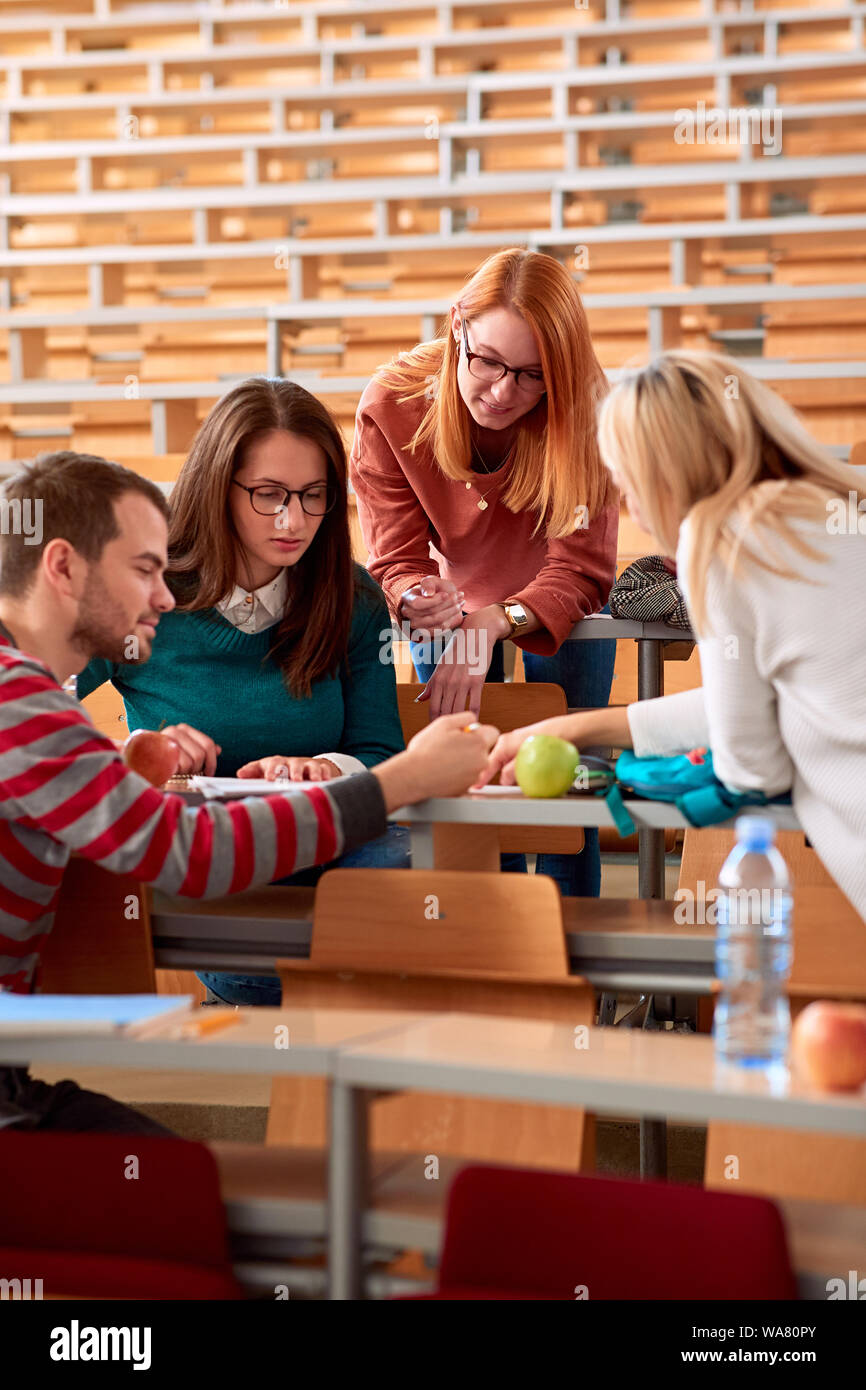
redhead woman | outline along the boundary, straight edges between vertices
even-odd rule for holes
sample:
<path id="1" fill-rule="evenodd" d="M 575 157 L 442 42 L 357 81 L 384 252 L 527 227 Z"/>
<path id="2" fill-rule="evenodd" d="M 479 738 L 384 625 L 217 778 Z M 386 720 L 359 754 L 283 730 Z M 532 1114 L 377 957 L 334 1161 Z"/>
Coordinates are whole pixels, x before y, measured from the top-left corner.
<path id="1" fill-rule="evenodd" d="M 578 741 L 632 747 L 640 755 L 667 755 L 710 746 L 719 779 L 735 790 L 761 790 L 769 796 L 790 789 L 799 821 L 822 862 L 866 921 L 866 608 L 866 492 L 860 472 L 838 461 L 810 437 L 790 407 L 731 360 L 708 353 L 673 351 L 664 354 L 617 386 L 601 408 L 599 435 L 602 454 L 638 523 L 656 537 L 665 553 L 677 553 L 677 571 L 699 643 L 703 688 L 607 711 L 593 711 L 537 725 L 500 737 L 484 781 L 501 768 L 504 782 L 513 782 L 513 756 L 529 732 L 551 732 Z"/>
<path id="2" fill-rule="evenodd" d="M 360 400 L 350 467 L 371 574 L 382 586 L 397 623 L 413 634 L 412 655 L 432 717 L 468 707 L 477 714 L 484 681 L 504 679 L 502 641 L 508 636 L 522 648 L 526 680 L 560 683 L 571 707 L 607 705 L 615 656 L 613 642 L 566 642 L 576 622 L 605 608 L 615 571 L 618 513 L 615 486 L 600 460 L 595 435 L 596 408 L 606 389 L 575 283 L 560 262 L 538 253 L 512 248 L 491 256 L 470 278 L 453 307 L 445 335 L 403 354 L 375 376 Z M 567 896 L 599 894 L 600 868 L 597 832 L 591 831 L 579 856 L 540 855 L 537 871 L 553 876 Z M 525 869 L 523 857 L 510 857 L 503 867 Z"/>
<path id="3" fill-rule="evenodd" d="M 323 782 L 375 766 L 403 748 L 393 666 L 382 660 L 381 631 L 390 625 L 383 596 L 374 580 L 352 559 L 348 515 L 345 449 L 338 427 L 325 407 L 299 385 L 279 379 L 251 378 L 223 395 L 201 426 L 172 493 L 166 580 L 178 606 L 161 617 L 147 661 L 92 662 L 78 678 L 79 698 L 110 680 L 123 696 L 130 728 L 160 728 L 180 745 L 180 771 Z M 387 835 L 336 861 L 345 865 L 408 866 L 408 833 L 394 826 Z M 202 976 L 228 1002 L 279 1002 L 279 982 L 257 977 Z"/>

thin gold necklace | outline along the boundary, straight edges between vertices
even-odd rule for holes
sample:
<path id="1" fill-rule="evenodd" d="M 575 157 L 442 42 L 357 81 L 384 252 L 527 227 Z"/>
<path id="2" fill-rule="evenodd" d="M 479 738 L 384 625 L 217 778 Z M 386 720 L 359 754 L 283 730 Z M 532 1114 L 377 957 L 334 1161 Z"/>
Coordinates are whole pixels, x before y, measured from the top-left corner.
<path id="1" fill-rule="evenodd" d="M 470 436 L 471 448 L 487 473 L 497 472 L 508 463 L 514 450 L 515 444 L 514 441 L 495 470 L 488 468 L 474 441 Z M 481 497 L 477 504 L 478 510 L 485 511 L 489 505 L 485 499 L 495 489 L 491 486 Z M 466 490 L 471 490 L 474 485 L 470 480 L 465 483 Z"/>

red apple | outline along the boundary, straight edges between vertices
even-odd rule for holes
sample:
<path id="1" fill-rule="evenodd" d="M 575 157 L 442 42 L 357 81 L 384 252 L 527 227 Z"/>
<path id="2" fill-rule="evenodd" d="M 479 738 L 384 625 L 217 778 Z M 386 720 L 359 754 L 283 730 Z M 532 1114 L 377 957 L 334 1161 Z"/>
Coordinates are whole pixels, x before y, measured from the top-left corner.
<path id="1" fill-rule="evenodd" d="M 123 746 L 122 757 L 128 767 L 157 787 L 162 786 L 176 771 L 179 759 L 179 747 L 173 740 L 158 732 L 143 729 L 139 729 L 130 734 Z"/>
<path id="2" fill-rule="evenodd" d="M 822 1090 L 858 1090 L 866 1080 L 866 1005 L 818 1001 L 810 1004 L 799 1014 L 792 1029 L 791 1056 L 804 1080 Z"/>

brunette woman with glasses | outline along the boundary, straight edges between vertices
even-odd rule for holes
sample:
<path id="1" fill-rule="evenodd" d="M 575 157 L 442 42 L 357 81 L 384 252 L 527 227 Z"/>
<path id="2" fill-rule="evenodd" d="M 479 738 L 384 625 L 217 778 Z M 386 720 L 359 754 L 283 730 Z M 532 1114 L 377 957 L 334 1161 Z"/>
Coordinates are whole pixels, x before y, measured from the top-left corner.
<path id="1" fill-rule="evenodd" d="M 411 651 L 432 717 L 468 707 L 477 715 L 483 683 L 504 680 L 502 638 L 511 637 L 522 649 L 526 680 L 561 684 L 571 707 L 607 706 L 616 652 L 613 641 L 572 643 L 565 640 L 580 619 L 605 609 L 615 572 L 618 521 L 617 493 L 597 453 L 595 412 L 607 388 L 574 281 L 561 263 L 540 253 L 511 248 L 489 257 L 463 287 L 442 337 L 402 354 L 377 373 L 360 400 L 350 467 L 371 574 L 381 584 L 397 623 L 413 636 Z M 580 856 L 540 855 L 537 870 L 556 878 L 564 895 L 597 896 L 601 885 L 597 830 L 589 830 Z M 503 856 L 503 868 L 525 872 L 524 856 Z"/>
<path id="2" fill-rule="evenodd" d="M 204 420 L 172 492 L 166 581 L 178 605 L 160 619 L 149 660 L 138 661 L 134 645 L 121 665 L 94 659 L 78 678 L 79 699 L 109 680 L 123 696 L 129 728 L 159 729 L 179 743 L 181 772 L 322 782 L 373 767 L 403 749 L 393 663 L 381 657 L 390 648 L 391 622 L 382 592 L 367 572 L 352 560 L 348 513 L 346 453 L 339 429 L 327 409 L 302 387 L 281 379 L 251 378 L 225 394 Z M 276 978 L 201 974 L 217 996 L 231 1003 L 279 1004 L 280 986 Z M 392 826 L 386 835 L 332 862 L 345 866 L 409 867 L 408 831 Z M 288 881 L 313 883 L 323 870 L 309 870 Z"/>

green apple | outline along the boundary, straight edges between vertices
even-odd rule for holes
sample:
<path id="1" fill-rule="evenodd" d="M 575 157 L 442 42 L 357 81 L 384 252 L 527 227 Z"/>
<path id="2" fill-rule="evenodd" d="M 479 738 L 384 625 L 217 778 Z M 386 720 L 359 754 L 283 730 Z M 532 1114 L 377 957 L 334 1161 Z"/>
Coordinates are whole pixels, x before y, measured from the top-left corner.
<path id="1" fill-rule="evenodd" d="M 580 762 L 579 752 L 572 743 L 557 737 L 546 735 L 531 735 L 520 745 L 515 762 L 516 781 L 527 797 L 557 797 L 563 795 L 573 784 Z"/>

